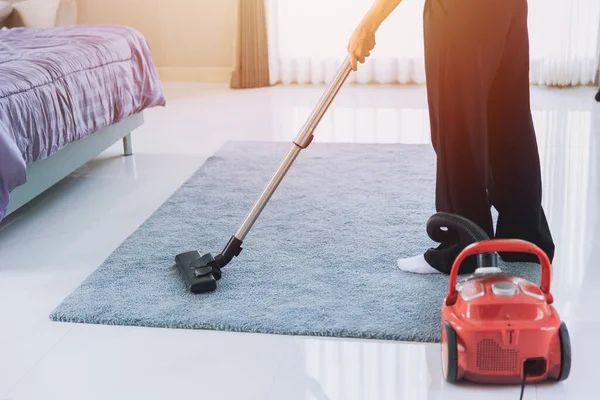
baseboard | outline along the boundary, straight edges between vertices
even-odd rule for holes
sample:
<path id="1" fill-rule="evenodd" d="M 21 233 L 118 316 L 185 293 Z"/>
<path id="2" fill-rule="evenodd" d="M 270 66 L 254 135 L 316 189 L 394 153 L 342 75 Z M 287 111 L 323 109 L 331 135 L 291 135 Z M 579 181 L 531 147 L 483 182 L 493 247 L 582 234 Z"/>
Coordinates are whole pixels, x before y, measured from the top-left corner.
<path id="1" fill-rule="evenodd" d="M 226 67 L 158 67 L 157 69 L 160 79 L 165 82 L 200 82 L 223 83 L 229 83 L 233 69 Z"/>

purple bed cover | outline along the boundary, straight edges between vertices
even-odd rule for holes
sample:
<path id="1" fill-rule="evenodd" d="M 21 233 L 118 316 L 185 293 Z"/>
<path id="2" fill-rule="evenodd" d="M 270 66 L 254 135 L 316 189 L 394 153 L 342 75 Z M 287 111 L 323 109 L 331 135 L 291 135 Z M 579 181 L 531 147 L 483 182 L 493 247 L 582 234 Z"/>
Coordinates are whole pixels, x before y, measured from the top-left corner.
<path id="1" fill-rule="evenodd" d="M 82 139 L 127 117 L 151 107 L 166 105 L 161 83 L 153 63 L 148 43 L 142 34 L 130 27 L 103 25 L 76 25 L 46 29 L 18 28 L 0 30 L 0 223 L 5 215 L 8 205 L 10 191 L 26 182 L 26 166 L 33 162 L 42 160 L 52 155 L 71 142 Z"/>

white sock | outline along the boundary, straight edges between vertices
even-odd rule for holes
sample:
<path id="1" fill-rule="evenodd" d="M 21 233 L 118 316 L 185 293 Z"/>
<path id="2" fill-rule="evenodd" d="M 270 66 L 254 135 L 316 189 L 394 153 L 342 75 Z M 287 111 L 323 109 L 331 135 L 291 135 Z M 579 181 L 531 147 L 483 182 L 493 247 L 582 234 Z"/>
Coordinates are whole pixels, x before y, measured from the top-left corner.
<path id="1" fill-rule="evenodd" d="M 404 271 L 409 272 L 421 274 L 427 274 L 440 273 L 440 272 L 428 264 L 423 255 L 420 255 L 407 258 L 399 258 L 397 264 L 398 268 Z"/>

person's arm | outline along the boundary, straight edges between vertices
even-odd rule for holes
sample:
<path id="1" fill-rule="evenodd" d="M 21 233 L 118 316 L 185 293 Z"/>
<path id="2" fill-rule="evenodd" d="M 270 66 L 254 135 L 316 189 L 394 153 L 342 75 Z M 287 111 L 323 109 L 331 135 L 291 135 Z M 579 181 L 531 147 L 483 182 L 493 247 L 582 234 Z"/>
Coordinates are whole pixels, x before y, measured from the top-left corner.
<path id="1" fill-rule="evenodd" d="M 351 69 L 356 71 L 358 62 L 364 63 L 366 57 L 370 56 L 370 51 L 375 47 L 375 33 L 379 27 L 383 22 L 401 2 L 403 0 L 374 0 L 373 4 L 356 29 L 353 34 L 348 45 L 348 51 L 350 55 Z"/>
<path id="2" fill-rule="evenodd" d="M 365 16 L 363 20 L 370 28 L 376 31 L 379 27 L 396 8 L 400 4 L 402 0 L 375 0 L 372 6 L 368 12 Z"/>

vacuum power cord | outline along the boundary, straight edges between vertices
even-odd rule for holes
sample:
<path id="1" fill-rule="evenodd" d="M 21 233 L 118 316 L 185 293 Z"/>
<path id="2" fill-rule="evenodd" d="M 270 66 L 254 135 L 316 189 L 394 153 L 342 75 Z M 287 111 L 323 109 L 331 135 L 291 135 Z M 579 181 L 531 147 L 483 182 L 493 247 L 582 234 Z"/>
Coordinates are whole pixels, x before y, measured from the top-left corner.
<path id="1" fill-rule="evenodd" d="M 520 400 L 523 400 L 524 391 L 526 383 L 526 371 L 524 366 L 523 371 L 523 379 L 522 383 L 521 388 Z"/>

